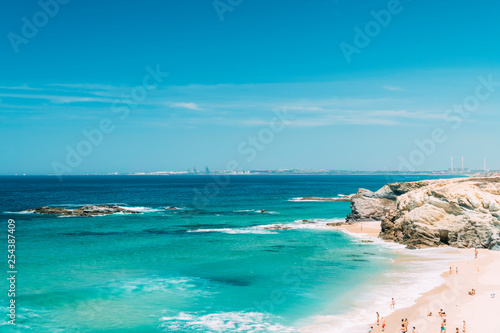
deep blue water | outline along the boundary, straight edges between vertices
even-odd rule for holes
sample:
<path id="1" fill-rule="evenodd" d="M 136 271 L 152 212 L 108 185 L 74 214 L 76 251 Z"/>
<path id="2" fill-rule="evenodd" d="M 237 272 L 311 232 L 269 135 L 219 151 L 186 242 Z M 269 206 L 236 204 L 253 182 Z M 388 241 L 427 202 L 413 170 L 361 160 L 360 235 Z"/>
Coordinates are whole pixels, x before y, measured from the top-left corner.
<path id="1" fill-rule="evenodd" d="M 361 187 L 376 190 L 388 182 L 417 180 L 431 178 L 423 176 L 392 177 L 382 176 L 236 176 L 217 178 L 206 176 L 72 176 L 60 182 L 54 177 L 0 177 L 0 225 L 5 243 L 8 218 L 16 220 L 17 322 L 15 329 L 6 325 L 7 281 L 2 279 L 0 295 L 3 312 L 1 331 L 27 332 L 293 332 L 314 315 L 346 312 L 353 306 L 347 300 L 356 295 L 357 288 L 388 269 L 388 258 L 394 255 L 374 244 L 360 244 L 325 223 L 343 219 L 350 211 L 349 202 L 296 202 L 293 198 L 309 196 L 328 197 L 354 193 Z M 43 206 L 75 207 L 88 204 L 114 204 L 138 210 L 143 214 L 63 218 L 55 216 L 20 213 L 26 209 Z M 288 230 L 269 230 L 265 228 L 277 224 L 287 225 Z M 304 218 L 316 223 L 300 223 Z M 7 242 L 3 249 L 7 255 Z"/>

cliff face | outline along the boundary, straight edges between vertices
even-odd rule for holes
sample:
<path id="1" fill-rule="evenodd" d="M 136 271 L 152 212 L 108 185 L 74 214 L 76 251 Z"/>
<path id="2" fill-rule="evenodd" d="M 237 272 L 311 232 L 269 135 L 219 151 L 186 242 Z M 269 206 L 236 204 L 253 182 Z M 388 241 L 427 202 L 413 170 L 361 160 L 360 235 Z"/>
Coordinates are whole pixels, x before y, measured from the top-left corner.
<path id="1" fill-rule="evenodd" d="M 408 183 L 396 183 L 387 185 L 376 192 L 361 189 L 351 199 L 352 214 L 347 217 L 348 222 L 372 220 L 382 221 L 382 231 L 380 235 L 383 239 L 390 240 L 416 247 L 425 247 L 447 245 L 458 247 L 479 247 L 500 250 L 500 177 L 492 178 L 466 178 L 439 180 L 430 180 Z"/>

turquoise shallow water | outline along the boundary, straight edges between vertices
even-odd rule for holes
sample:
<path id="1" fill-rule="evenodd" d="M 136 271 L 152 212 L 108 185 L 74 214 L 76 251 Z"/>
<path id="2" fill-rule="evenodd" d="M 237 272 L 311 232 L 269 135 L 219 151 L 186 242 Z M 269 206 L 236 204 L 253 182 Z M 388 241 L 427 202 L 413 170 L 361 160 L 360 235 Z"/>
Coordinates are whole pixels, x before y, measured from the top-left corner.
<path id="1" fill-rule="evenodd" d="M 376 190 L 389 181 L 419 180 L 423 177 L 388 178 L 384 176 L 237 176 L 215 180 L 210 176 L 162 177 L 85 176 L 65 178 L 62 183 L 51 177 L 0 177 L 1 231 L 6 233 L 8 218 L 16 219 L 17 293 L 17 327 L 7 326 L 5 314 L 0 330 L 10 332 L 294 332 L 312 316 L 348 312 L 353 305 L 348 301 L 356 295 L 357 289 L 386 271 L 393 253 L 377 245 L 354 243 L 350 237 L 324 224 L 330 221 L 342 220 L 350 211 L 349 202 L 296 202 L 293 198 L 308 196 L 332 197 L 353 193 L 360 187 Z M 45 205 L 73 207 L 88 204 L 111 204 L 132 208 L 143 213 L 139 215 L 116 215 L 84 218 L 66 218 L 19 213 L 26 209 Z M 267 230 L 266 225 L 285 224 L 288 230 Z M 4 314 L 8 299 L 2 290 L 1 304 Z M 0 287 L 6 291 L 8 287 L 4 278 Z M 305 218 L 316 223 L 300 223 Z M 168 206 L 180 208 L 171 211 Z"/>

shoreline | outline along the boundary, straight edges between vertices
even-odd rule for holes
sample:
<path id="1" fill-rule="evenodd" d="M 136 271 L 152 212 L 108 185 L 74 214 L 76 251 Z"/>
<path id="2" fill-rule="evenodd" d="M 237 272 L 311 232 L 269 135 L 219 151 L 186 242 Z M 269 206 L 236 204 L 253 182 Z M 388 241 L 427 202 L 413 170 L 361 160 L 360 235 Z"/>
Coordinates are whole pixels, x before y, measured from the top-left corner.
<path id="1" fill-rule="evenodd" d="M 384 305 L 381 309 L 377 310 L 386 322 L 385 333 L 399 333 L 402 319 L 407 318 L 409 322 L 408 333 L 415 325 L 417 333 L 429 333 L 440 332 L 442 320 L 438 314 L 439 310 L 443 309 L 447 316 L 446 333 L 455 333 L 457 326 L 462 333 L 464 319 L 466 323 L 467 332 L 493 332 L 498 329 L 498 322 L 495 317 L 500 311 L 500 281 L 498 277 L 500 273 L 500 252 L 483 249 L 479 249 L 478 259 L 474 259 L 474 249 L 461 249 L 449 247 L 430 248 L 421 250 L 402 250 L 403 245 L 384 241 L 377 237 L 380 232 L 380 222 L 372 221 L 339 226 L 338 230 L 363 239 L 378 239 L 373 243 L 384 242 L 384 245 L 395 245 L 395 251 L 401 251 L 402 256 L 395 261 L 404 274 L 408 274 L 408 281 L 420 277 L 421 284 L 400 286 L 411 294 L 417 290 L 423 291 L 409 302 L 399 302 L 396 297 L 396 310 L 389 310 L 392 295 L 384 294 Z M 320 332 L 368 332 L 372 325 L 374 333 L 382 332 L 381 325 L 377 326 L 376 321 L 376 314 L 374 311 L 372 324 L 360 321 L 358 325 L 344 328 L 338 326 L 339 316 L 325 316 L 318 319 L 315 323 L 302 327 L 301 332 L 313 333 Z M 467 294 L 473 287 L 477 293 L 474 297 Z M 354 311 L 350 314 L 361 319 L 360 312 Z M 382 299 L 376 298 L 378 305 Z M 452 275 L 448 270 L 452 266 Z M 495 298 L 491 298 L 490 294 L 495 294 Z M 426 317 L 432 311 L 432 317 Z M 418 272 L 414 269 L 419 266 Z M 458 274 L 455 273 L 458 266 Z M 398 245 L 402 248 L 397 249 Z M 409 265 L 404 266 L 405 262 Z"/>
<path id="2" fill-rule="evenodd" d="M 412 307 L 398 309 L 385 319 L 387 326 L 385 332 L 398 332 L 402 318 L 408 318 L 410 331 L 414 325 L 419 333 L 439 332 L 442 321 L 438 314 L 441 308 L 445 311 L 447 316 L 447 323 L 446 328 L 448 333 L 454 333 L 457 327 L 462 332 L 464 319 L 466 323 L 467 332 L 493 332 L 498 329 L 498 321 L 496 317 L 500 312 L 500 282 L 498 278 L 500 271 L 500 252 L 491 251 L 486 249 L 479 250 L 478 258 L 474 260 L 474 249 L 453 249 L 460 253 L 468 255 L 470 259 L 449 262 L 448 269 L 441 276 L 445 282 L 439 286 L 420 296 Z M 477 294 L 472 296 L 467 293 L 474 288 Z M 382 331 L 377 329 L 374 321 L 375 332 Z M 495 294 L 495 298 L 491 298 L 490 294 Z M 426 316 L 432 311 L 432 316 Z M 451 275 L 449 267 L 452 267 Z M 458 267 L 458 274 L 455 272 Z"/>

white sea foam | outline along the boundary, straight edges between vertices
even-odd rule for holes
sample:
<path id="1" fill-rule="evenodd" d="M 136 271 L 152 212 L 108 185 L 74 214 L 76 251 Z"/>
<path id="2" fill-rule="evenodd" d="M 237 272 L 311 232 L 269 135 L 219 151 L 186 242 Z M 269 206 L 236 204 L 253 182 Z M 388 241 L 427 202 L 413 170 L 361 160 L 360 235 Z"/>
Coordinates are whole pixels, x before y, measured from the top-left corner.
<path id="1" fill-rule="evenodd" d="M 286 201 L 295 202 L 337 202 L 339 201 L 327 200 L 322 200 L 308 199 L 304 199 L 304 197 L 296 197 L 294 198 L 289 199 Z M 346 195 L 340 194 L 339 193 L 336 197 L 328 198 L 323 198 L 326 199 L 340 199 L 346 197 Z"/>
<path id="2" fill-rule="evenodd" d="M 304 198 L 302 197 L 298 197 L 290 199 L 287 201 L 294 202 L 327 202 L 329 201 L 321 200 L 304 200 Z"/>
<path id="3" fill-rule="evenodd" d="M 188 331 L 213 332 L 223 333 L 230 332 L 246 332 L 250 333 L 263 332 L 297 332 L 294 328 L 288 327 L 276 322 L 280 318 L 257 312 L 246 312 L 240 311 L 238 312 L 222 312 L 205 314 L 181 312 L 173 316 L 165 316 L 160 319 L 161 323 L 159 327 L 163 332 L 184 332 Z"/>
<path id="4" fill-rule="evenodd" d="M 291 229 L 315 229 L 332 230 L 336 230 L 332 228 L 334 227 L 327 225 L 330 223 L 345 222 L 345 219 L 339 218 L 335 218 L 331 219 L 315 219 L 297 220 L 291 223 L 263 225 L 252 227 L 258 229 L 272 229 L 276 228 Z"/>
<path id="5" fill-rule="evenodd" d="M 366 243 L 362 241 L 368 241 L 374 244 L 381 246 L 381 247 L 393 250 L 400 250 L 402 251 L 406 249 L 406 246 L 402 244 L 392 242 L 388 242 L 381 239 L 377 237 L 369 236 L 367 234 L 361 233 L 355 233 L 342 229 L 343 232 L 348 235 L 352 237 L 352 241 L 358 243 Z"/>
<path id="6" fill-rule="evenodd" d="M 33 212 L 29 212 L 25 210 L 23 211 L 15 212 L 9 211 L 5 211 L 2 213 L 7 214 L 33 214 Z"/>
<path id="7" fill-rule="evenodd" d="M 156 212 L 162 211 L 162 209 L 153 208 L 149 207 L 137 206 L 126 206 L 122 204 L 116 207 L 132 211 L 145 213 Z M 107 204 L 62 204 L 55 206 L 48 206 L 51 207 L 68 207 L 65 209 L 71 210 L 82 207 L 86 206 L 109 205 L 113 206 L 117 204 L 105 203 Z M 5 214 L 34 214 L 36 213 L 31 211 L 25 210 L 17 212 L 8 211 L 4 211 Z M 96 214 L 95 216 L 107 216 L 111 214 Z M 112 214 L 125 214 L 120 212 Z M 62 217 L 74 217 L 72 216 L 59 216 Z"/>
<path id="8" fill-rule="evenodd" d="M 163 210 L 161 209 L 153 208 L 149 207 L 139 206 L 117 206 L 120 207 L 120 208 L 132 211 L 145 213 L 154 212 L 158 212 Z"/>
<path id="9" fill-rule="evenodd" d="M 201 290 L 204 288 L 199 288 L 200 281 L 185 277 L 161 278 L 142 278 L 122 280 L 119 276 L 118 280 L 110 282 L 110 286 L 113 288 L 121 289 L 129 293 L 138 293 L 175 292 L 185 292 L 189 291 L 198 294 L 210 294 L 210 292 Z"/>
<path id="10" fill-rule="evenodd" d="M 262 225 L 250 227 L 234 228 L 223 228 L 203 229 L 189 230 L 186 232 L 218 232 L 230 234 L 276 234 L 278 230 L 303 229 L 315 229 L 334 230 L 332 227 L 327 225 L 328 223 L 339 222 L 344 222 L 344 219 L 309 219 L 307 223 L 302 220 L 297 220 L 291 223 L 287 223 L 281 224 L 279 223 L 266 225 Z"/>
<path id="11" fill-rule="evenodd" d="M 274 234 L 277 232 L 273 232 L 268 230 L 260 230 L 252 227 L 252 228 L 225 228 L 203 229 L 189 230 L 186 232 L 199 233 L 206 233 L 215 232 L 231 234 Z"/>
<path id="12" fill-rule="evenodd" d="M 242 213 L 246 212 L 251 213 L 268 214 L 279 214 L 279 212 L 271 211 L 262 210 L 252 209 L 249 209 L 245 210 L 237 210 L 232 212 L 238 213 Z"/>

